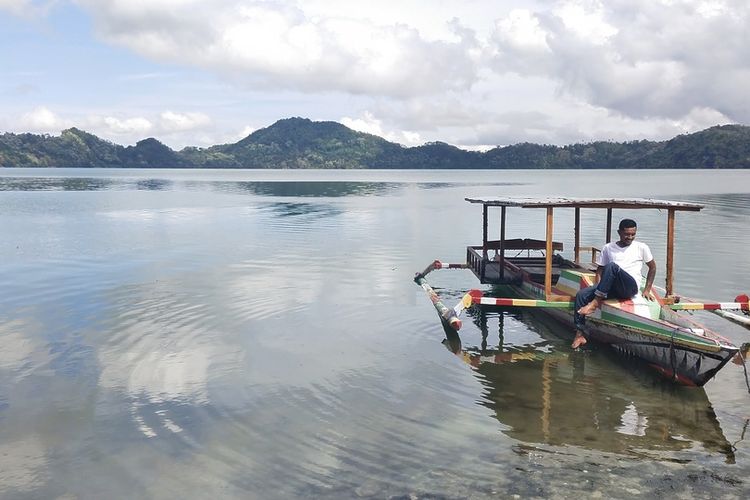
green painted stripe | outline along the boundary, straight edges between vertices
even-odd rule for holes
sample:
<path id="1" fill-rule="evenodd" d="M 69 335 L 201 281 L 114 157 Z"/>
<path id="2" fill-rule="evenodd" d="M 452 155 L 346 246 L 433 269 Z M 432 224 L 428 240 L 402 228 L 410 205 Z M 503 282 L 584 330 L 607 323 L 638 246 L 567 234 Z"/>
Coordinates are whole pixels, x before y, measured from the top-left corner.
<path id="1" fill-rule="evenodd" d="M 543 300 L 536 300 L 537 304 L 535 306 L 548 308 L 565 309 L 572 309 L 574 304 L 573 302 L 550 302 Z M 519 299 L 514 299 L 517 300 Z"/>
<path id="2" fill-rule="evenodd" d="M 697 338 L 685 333 L 636 321 L 609 313 L 602 311 L 602 320 L 618 325 L 629 327 L 638 330 L 639 333 L 659 338 L 666 342 L 670 342 L 674 341 L 677 344 L 682 344 L 711 352 L 718 352 L 721 348 L 715 343 L 708 339 Z"/>

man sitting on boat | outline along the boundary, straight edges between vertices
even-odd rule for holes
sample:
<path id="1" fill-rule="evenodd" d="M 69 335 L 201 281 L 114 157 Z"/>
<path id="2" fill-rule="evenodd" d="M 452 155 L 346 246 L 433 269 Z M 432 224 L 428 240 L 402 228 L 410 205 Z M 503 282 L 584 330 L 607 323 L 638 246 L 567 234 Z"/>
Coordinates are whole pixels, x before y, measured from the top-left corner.
<path id="1" fill-rule="evenodd" d="M 577 348 L 586 343 L 587 339 L 585 327 L 586 316 L 592 314 L 606 298 L 628 299 L 632 298 L 638 294 L 643 263 L 647 265 L 648 271 L 642 295 L 648 300 L 653 300 L 652 286 L 656 272 L 656 265 L 649 247 L 644 243 L 635 241 L 637 226 L 635 221 L 631 219 L 624 219 L 619 222 L 618 230 L 619 240 L 605 245 L 597 261 L 596 280 L 597 284 L 578 291 L 575 298 L 574 319 L 576 334 L 571 348 Z"/>

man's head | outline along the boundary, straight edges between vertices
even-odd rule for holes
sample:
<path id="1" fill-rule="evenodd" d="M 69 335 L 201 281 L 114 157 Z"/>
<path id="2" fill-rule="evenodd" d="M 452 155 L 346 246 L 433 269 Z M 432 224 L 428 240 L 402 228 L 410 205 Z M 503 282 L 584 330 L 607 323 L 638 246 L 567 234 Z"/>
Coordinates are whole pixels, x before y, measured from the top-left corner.
<path id="1" fill-rule="evenodd" d="M 618 234 L 620 238 L 619 242 L 622 246 L 626 246 L 630 245 L 636 236 L 637 229 L 637 225 L 635 221 L 631 219 L 622 219 L 619 224 L 618 229 Z"/>

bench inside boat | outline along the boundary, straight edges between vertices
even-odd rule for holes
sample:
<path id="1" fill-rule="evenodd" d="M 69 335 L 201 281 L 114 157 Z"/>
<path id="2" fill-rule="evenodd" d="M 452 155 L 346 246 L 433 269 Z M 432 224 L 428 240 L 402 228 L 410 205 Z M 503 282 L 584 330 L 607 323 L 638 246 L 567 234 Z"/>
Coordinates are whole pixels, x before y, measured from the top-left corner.
<path id="1" fill-rule="evenodd" d="M 545 251 L 546 241 L 524 238 L 526 239 L 515 239 L 488 241 L 486 246 L 467 246 L 467 263 L 482 284 L 505 284 L 509 282 L 505 274 L 505 262 L 526 272 L 533 281 L 543 285 L 545 281 L 546 263 Z M 555 252 L 552 257 L 552 285 L 556 284 L 563 269 L 572 269 L 587 272 L 591 272 L 596 269 L 596 265 L 587 263 L 576 263 L 564 258 Z M 553 251 L 563 251 L 563 244 L 559 242 L 552 242 Z"/>

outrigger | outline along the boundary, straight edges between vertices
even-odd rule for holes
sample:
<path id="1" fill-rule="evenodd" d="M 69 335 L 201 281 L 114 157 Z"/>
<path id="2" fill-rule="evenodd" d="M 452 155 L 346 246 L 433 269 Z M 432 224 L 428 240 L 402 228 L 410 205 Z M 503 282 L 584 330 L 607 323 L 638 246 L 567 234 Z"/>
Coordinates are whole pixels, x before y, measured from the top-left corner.
<path id="1" fill-rule="evenodd" d="M 737 296 L 734 302 L 712 303 L 696 301 L 676 295 L 673 290 L 675 216 L 678 211 L 700 211 L 704 206 L 693 203 L 646 199 L 560 198 L 535 199 L 521 198 L 465 198 L 470 203 L 483 205 L 483 240 L 481 246 L 467 246 L 466 263 L 445 264 L 437 260 L 415 276 L 415 282 L 423 288 L 435 306 L 445 326 L 457 331 L 461 328 L 460 313 L 473 305 L 484 307 L 536 307 L 573 329 L 573 300 L 578 290 L 594 283 L 598 247 L 581 247 L 581 209 L 606 209 L 606 242 L 611 241 L 612 209 L 659 209 L 667 212 L 666 285 L 655 301 L 648 301 L 640 295 L 628 300 L 608 299 L 586 320 L 589 338 L 612 347 L 622 353 L 640 358 L 663 374 L 681 384 L 702 386 L 741 350 L 725 338 L 688 318 L 684 311 L 709 310 L 746 326 L 750 323 L 744 316 L 730 311 L 749 312 L 748 297 L 744 295 Z M 443 268 L 469 268 L 483 284 L 493 285 L 493 296 L 501 289 L 511 290 L 507 297 L 485 296 L 480 290 L 470 290 L 453 309 L 445 305 L 426 281 L 425 276 L 433 270 Z M 509 208 L 540 208 L 546 210 L 546 240 L 506 238 L 506 213 Z M 574 208 L 574 260 L 568 260 L 561 255 L 563 244 L 553 240 L 553 213 L 556 208 Z M 500 237 L 497 241 L 488 239 L 488 214 L 490 208 L 500 208 Z M 583 252 L 590 252 L 590 259 L 584 263 L 581 259 Z"/>

